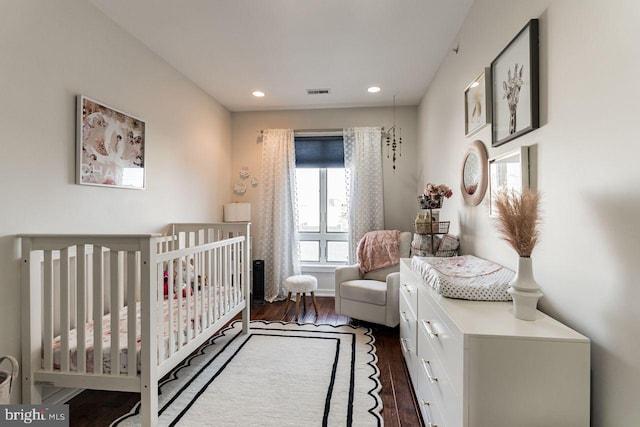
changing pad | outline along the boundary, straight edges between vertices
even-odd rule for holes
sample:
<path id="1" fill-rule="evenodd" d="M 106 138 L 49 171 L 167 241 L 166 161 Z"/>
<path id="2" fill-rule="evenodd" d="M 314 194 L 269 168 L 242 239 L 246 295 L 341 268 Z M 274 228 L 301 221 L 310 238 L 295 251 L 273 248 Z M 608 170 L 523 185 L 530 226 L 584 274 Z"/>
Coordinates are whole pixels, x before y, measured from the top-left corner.
<path id="1" fill-rule="evenodd" d="M 512 270 L 487 260 L 470 255 L 445 258 L 429 257 L 413 257 L 411 264 L 413 269 L 437 292 L 445 297 L 470 300 L 487 301 L 508 301 L 512 299 L 507 290 L 515 274 Z"/>

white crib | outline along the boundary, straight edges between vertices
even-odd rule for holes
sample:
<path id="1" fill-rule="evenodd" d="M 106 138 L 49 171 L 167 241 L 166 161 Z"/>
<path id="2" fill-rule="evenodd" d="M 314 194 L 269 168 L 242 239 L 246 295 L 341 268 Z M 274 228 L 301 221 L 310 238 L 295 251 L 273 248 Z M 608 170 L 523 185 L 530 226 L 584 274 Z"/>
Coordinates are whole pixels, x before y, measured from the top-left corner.
<path id="1" fill-rule="evenodd" d="M 250 264 L 249 223 L 217 223 L 213 224 L 171 224 L 166 234 L 112 235 L 21 235 L 22 253 L 22 403 L 38 404 L 42 401 L 42 386 L 139 392 L 141 396 L 141 420 L 145 426 L 156 425 L 158 410 L 158 381 L 181 361 L 200 346 L 218 330 L 239 313 L 243 312 L 243 333 L 249 330 L 249 268 Z"/>

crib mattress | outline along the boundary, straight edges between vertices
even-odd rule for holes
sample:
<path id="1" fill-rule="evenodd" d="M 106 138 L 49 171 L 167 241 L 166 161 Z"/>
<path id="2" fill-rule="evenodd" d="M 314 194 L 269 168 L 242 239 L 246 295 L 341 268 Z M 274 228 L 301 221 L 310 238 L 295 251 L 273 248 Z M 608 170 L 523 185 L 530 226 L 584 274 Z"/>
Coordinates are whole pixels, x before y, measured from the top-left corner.
<path id="1" fill-rule="evenodd" d="M 507 291 L 510 282 L 513 278 L 515 273 L 511 270 L 503 266 L 484 259 L 469 255 L 444 258 L 430 257 L 413 257 L 411 264 L 413 269 L 424 279 L 426 283 L 443 296 L 451 298 L 482 301 L 511 301 L 511 296 Z"/>
<path id="2" fill-rule="evenodd" d="M 119 312 L 119 323 L 118 328 L 120 348 L 119 355 L 119 373 L 128 374 L 128 351 L 127 347 L 128 339 L 128 320 L 127 309 L 126 305 Z M 102 325 L 103 373 L 111 373 L 111 336 L 113 332 L 111 325 L 111 314 L 105 314 L 102 319 Z M 183 321 L 182 336 L 183 344 L 186 343 L 186 323 L 189 322 L 189 327 L 192 331 L 197 326 L 200 331 L 202 323 L 206 324 L 206 317 L 203 322 L 200 301 L 196 303 L 190 298 L 190 305 L 191 321 L 186 320 L 187 298 L 182 298 Z M 94 321 L 89 321 L 86 325 L 86 372 L 94 372 Z M 69 333 L 70 370 L 77 371 L 78 352 L 77 347 L 77 331 L 74 327 Z M 165 351 L 168 352 L 170 343 L 168 326 L 169 318 L 169 300 L 165 299 L 162 308 L 163 312 L 162 317 L 163 334 Z M 53 344 L 53 361 L 54 369 L 59 370 L 61 357 L 61 336 L 55 336 Z M 140 354 L 141 342 L 140 322 L 136 321 L 136 332 L 137 372 L 140 372 L 141 364 Z M 179 300 L 173 299 L 173 319 L 174 343 L 177 342 L 178 321 L 177 316 Z M 141 314 L 141 309 L 139 301 L 136 305 L 136 316 L 139 321 Z M 205 298 L 205 313 L 208 313 L 208 298 Z M 194 309 L 197 305 L 197 322 L 194 322 Z M 221 298 L 218 294 L 215 298 Z"/>

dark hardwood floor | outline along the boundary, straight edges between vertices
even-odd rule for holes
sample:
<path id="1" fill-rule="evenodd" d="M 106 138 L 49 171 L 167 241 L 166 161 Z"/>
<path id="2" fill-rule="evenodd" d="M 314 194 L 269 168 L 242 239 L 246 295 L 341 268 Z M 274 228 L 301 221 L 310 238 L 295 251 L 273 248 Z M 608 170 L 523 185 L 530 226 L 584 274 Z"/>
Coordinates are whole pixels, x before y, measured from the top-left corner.
<path id="1" fill-rule="evenodd" d="M 422 426 L 418 408 L 401 352 L 399 340 L 399 328 L 390 328 L 378 325 L 355 321 L 347 317 L 335 314 L 334 301 L 331 297 L 318 297 L 317 301 L 319 314 L 317 319 L 309 297 L 307 300 L 307 310 L 300 315 L 299 322 L 337 325 L 352 324 L 369 327 L 373 330 L 382 387 L 380 394 L 384 405 L 383 413 L 385 426 Z M 70 413 L 70 423 L 71 427 L 107 426 L 114 420 L 131 409 L 139 399 L 139 395 L 135 393 L 96 391 L 88 390 L 69 401 Z M 295 315 L 295 304 L 290 304 L 288 313 L 284 313 L 284 301 L 251 306 L 251 320 L 260 320 L 293 322 Z"/>

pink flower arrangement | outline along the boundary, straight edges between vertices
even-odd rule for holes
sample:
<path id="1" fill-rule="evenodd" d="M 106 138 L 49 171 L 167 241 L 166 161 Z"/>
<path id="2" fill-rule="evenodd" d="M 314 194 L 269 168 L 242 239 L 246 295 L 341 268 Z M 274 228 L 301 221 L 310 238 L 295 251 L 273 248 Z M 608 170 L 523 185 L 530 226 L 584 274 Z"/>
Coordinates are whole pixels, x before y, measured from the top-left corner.
<path id="1" fill-rule="evenodd" d="M 448 186 L 443 184 L 437 185 L 430 183 L 428 183 L 424 191 L 424 194 L 426 197 L 433 198 L 432 196 L 438 196 L 448 198 L 452 196 L 453 192 Z"/>

